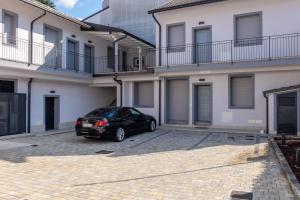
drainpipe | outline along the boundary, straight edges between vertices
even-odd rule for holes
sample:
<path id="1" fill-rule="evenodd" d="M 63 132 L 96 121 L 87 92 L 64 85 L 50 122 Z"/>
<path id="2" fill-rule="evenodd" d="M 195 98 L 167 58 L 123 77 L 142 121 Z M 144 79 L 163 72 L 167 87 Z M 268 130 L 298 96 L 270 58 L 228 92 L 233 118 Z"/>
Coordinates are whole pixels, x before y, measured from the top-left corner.
<path id="1" fill-rule="evenodd" d="M 266 100 L 266 134 L 269 134 L 269 104 L 268 97 L 266 93 L 264 93 L 264 96 Z"/>
<path id="2" fill-rule="evenodd" d="M 161 80 L 159 80 L 159 126 L 161 126 Z"/>
<path id="3" fill-rule="evenodd" d="M 30 25 L 30 32 L 29 45 L 28 58 L 29 56 L 28 61 L 28 66 L 32 64 L 33 62 L 33 30 L 35 22 L 37 21 L 46 15 L 47 13 L 45 10 L 44 13 L 38 17 L 33 20 Z"/>
<path id="4" fill-rule="evenodd" d="M 120 105 L 122 108 L 122 104 L 123 96 L 122 98 L 123 93 L 122 89 L 123 91 L 123 86 L 122 88 L 123 84 L 122 80 L 119 80 L 117 76 L 116 75 L 113 79 L 116 83 L 120 85 L 121 89 L 120 90 L 121 95 L 120 93 Z"/>
<path id="5" fill-rule="evenodd" d="M 162 43 L 161 36 L 162 30 L 161 25 L 158 20 L 155 16 L 153 12 L 152 16 L 156 22 L 159 27 L 159 48 L 158 46 L 159 50 L 159 66 L 161 66 L 162 62 L 162 56 L 161 51 L 162 51 L 161 47 Z"/>
<path id="6" fill-rule="evenodd" d="M 31 89 L 33 78 L 30 78 L 28 84 L 28 93 L 27 108 L 28 109 L 27 116 L 27 133 L 30 133 L 31 131 Z"/>

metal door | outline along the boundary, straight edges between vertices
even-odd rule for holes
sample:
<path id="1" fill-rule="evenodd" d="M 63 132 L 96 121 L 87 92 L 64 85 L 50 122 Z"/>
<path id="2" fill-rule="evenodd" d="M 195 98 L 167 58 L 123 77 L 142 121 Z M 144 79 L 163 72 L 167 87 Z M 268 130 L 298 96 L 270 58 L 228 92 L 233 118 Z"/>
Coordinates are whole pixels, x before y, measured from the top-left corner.
<path id="1" fill-rule="evenodd" d="M 277 133 L 279 134 L 284 133 L 290 135 L 296 135 L 297 133 L 297 94 L 295 91 L 294 93 L 290 93 L 282 94 L 277 95 Z"/>
<path id="2" fill-rule="evenodd" d="M 195 119 L 196 123 L 211 123 L 212 121 L 212 86 L 210 85 L 197 85 L 199 86 L 195 86 Z"/>
<path id="3" fill-rule="evenodd" d="M 168 80 L 167 83 L 166 106 L 167 110 L 167 123 L 172 124 L 186 124 L 188 123 L 189 113 L 189 83 L 187 79 L 178 79 L 174 80 Z"/>
<path id="4" fill-rule="evenodd" d="M 204 29 L 199 29 L 195 30 L 194 36 L 195 50 L 194 55 L 195 53 L 195 62 L 198 63 L 208 63 L 212 62 L 212 37 L 211 28 L 206 28 Z"/>

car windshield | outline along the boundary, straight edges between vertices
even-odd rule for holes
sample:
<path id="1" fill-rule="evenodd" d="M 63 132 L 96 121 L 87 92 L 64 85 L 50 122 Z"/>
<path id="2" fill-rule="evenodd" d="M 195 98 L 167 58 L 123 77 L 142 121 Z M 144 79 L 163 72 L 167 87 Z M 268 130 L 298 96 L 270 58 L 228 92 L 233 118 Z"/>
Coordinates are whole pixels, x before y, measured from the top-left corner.
<path id="1" fill-rule="evenodd" d="M 100 108 L 102 109 L 97 109 L 91 112 L 86 115 L 88 117 L 101 117 L 109 119 L 110 118 L 114 117 L 114 116 L 116 112 L 116 110 L 115 109 L 107 108 Z"/>

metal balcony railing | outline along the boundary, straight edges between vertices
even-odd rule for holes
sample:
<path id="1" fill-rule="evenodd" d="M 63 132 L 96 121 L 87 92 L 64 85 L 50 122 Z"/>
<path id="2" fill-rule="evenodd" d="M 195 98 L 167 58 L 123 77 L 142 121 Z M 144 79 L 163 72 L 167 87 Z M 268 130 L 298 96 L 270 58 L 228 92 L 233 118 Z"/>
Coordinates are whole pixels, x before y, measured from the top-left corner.
<path id="1" fill-rule="evenodd" d="M 175 46 L 158 49 L 161 54 L 161 66 L 195 65 L 199 65 L 217 63 L 230 63 L 260 61 L 269 61 L 281 59 L 296 58 L 300 57 L 300 34 L 296 33 L 297 34 L 290 34 L 269 36 L 260 38 L 252 38 L 240 40 L 233 40 L 221 41 L 180 46 Z"/>
<path id="2" fill-rule="evenodd" d="M 138 50 L 128 50 L 127 56 L 119 55 L 118 68 L 115 67 L 115 56 L 109 57 L 105 56 L 93 57 L 92 56 L 64 50 L 60 48 L 60 49 L 54 46 L 38 43 L 32 43 L 32 64 L 48 68 L 59 70 L 68 70 L 78 72 L 82 72 L 98 74 L 107 74 L 111 73 L 148 71 L 155 66 L 155 50 L 143 50 L 142 59 L 143 57 L 142 67 L 139 66 L 139 59 Z M 25 63 L 30 63 L 30 44 L 27 40 L 1 34 L 0 37 L 0 59 L 10 61 Z"/>
<path id="3" fill-rule="evenodd" d="M 141 66 L 140 64 L 139 55 L 137 51 L 137 49 L 135 49 L 136 52 L 130 53 L 126 53 L 126 56 L 122 54 L 121 53 L 118 57 L 118 66 L 117 68 L 115 64 L 116 62 L 116 56 L 105 57 L 97 58 L 95 62 L 96 63 L 95 68 L 95 74 L 102 74 L 119 73 L 140 72 L 149 72 L 153 71 L 155 64 L 155 49 L 146 49 L 142 50 L 141 61 Z M 129 50 L 129 52 L 131 51 L 133 50 Z"/>

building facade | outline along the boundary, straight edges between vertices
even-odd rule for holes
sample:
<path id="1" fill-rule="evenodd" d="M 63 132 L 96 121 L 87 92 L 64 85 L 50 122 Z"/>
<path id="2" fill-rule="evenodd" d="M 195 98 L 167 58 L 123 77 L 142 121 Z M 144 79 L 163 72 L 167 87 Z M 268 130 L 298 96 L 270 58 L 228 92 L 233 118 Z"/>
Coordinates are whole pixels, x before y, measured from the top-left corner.
<path id="1" fill-rule="evenodd" d="M 130 4 L 126 1 L 122 1 L 126 9 L 117 10 L 116 1 L 104 1 L 104 9 L 80 21 L 36 2 L 32 0 L 14 0 L 9 2 L 0 0 L 1 15 L 0 74 L 0 135 L 24 132 L 41 132 L 46 130 L 61 129 L 73 127 L 75 119 L 96 108 L 113 105 L 134 107 L 147 114 L 153 115 L 159 125 L 208 128 L 236 129 L 262 131 L 274 134 L 300 134 L 300 28 L 296 20 L 300 15 L 297 9 L 300 5 L 300 1 L 294 0 L 281 1 L 277 0 L 229 0 L 207 1 L 203 0 L 179 1 L 146 1 L 150 4 Z M 143 20 L 133 20 L 134 14 L 144 16 Z M 132 13 L 123 15 L 126 10 Z M 155 45 L 151 44 L 155 37 Z M 156 2 L 161 4 L 155 7 Z"/>
<path id="2" fill-rule="evenodd" d="M 140 71 L 148 69 L 143 65 L 139 65 L 141 59 L 150 62 L 146 55 L 142 54 L 143 49 L 153 48 L 153 45 L 121 29 L 85 23 L 59 12 L 33 0 L 18 0 L 8 1 L 0 0 L 0 29 L 1 37 L 0 50 L 0 135 L 12 134 L 26 132 L 42 132 L 46 130 L 73 128 L 77 118 L 84 115 L 94 109 L 112 105 L 120 105 L 120 85 L 117 81 L 99 86 L 94 81 L 94 75 L 98 73 L 109 73 L 113 75 L 119 72 Z"/>
<path id="3" fill-rule="evenodd" d="M 162 82 L 161 103 L 161 114 L 162 124 L 181 124 L 187 126 L 264 130 L 273 133 L 284 133 L 296 134 L 300 132 L 299 91 L 295 85 L 299 85 L 300 80 L 299 51 L 300 28 L 295 20 L 300 16 L 296 8 L 300 5 L 299 1 L 291 0 L 283 2 L 279 0 L 247 0 L 241 1 L 229 0 L 211 1 L 195 0 L 193 1 L 170 1 L 150 11 L 158 20 L 156 35 L 156 44 L 159 49 L 157 53 L 157 66 L 154 70 Z M 286 91 L 276 90 L 272 93 L 264 93 L 264 91 L 283 87 L 294 88 Z"/>

